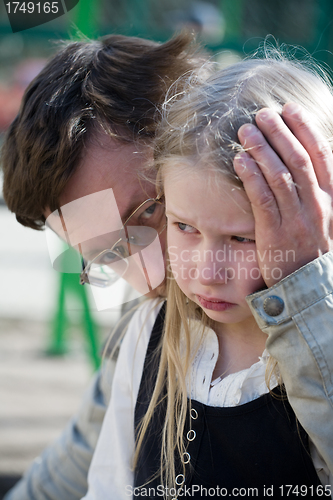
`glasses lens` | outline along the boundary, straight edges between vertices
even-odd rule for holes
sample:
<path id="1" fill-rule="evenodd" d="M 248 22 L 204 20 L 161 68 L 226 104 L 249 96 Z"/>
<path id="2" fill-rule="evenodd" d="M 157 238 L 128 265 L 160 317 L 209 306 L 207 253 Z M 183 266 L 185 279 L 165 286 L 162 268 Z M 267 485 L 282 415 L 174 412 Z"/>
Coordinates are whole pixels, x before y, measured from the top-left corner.
<path id="1" fill-rule="evenodd" d="M 155 229 L 158 233 L 160 231 L 165 223 L 165 207 L 163 203 L 150 200 L 150 201 L 145 202 L 138 212 L 133 215 L 127 222 L 126 226 L 148 226 Z"/>
<path id="2" fill-rule="evenodd" d="M 122 241 L 127 242 L 129 249 L 130 254 L 136 253 L 137 249 L 131 247 L 139 246 L 142 247 L 147 246 L 154 241 L 158 234 L 157 230 L 151 227 L 147 226 L 127 226 L 118 234 Z"/>
<path id="3" fill-rule="evenodd" d="M 128 266 L 126 259 L 114 252 L 106 250 L 92 263 L 88 272 L 89 284 L 102 287 L 110 286 L 120 279 L 126 271 Z"/>
<path id="4" fill-rule="evenodd" d="M 90 262 L 88 273 L 88 279 L 90 284 L 102 287 L 106 287 L 110 286 L 121 278 L 125 274 L 129 264 L 127 258 L 142 250 L 142 248 L 150 245 L 157 238 L 160 231 L 164 228 L 166 221 L 164 204 L 151 200 L 145 202 L 127 221 L 125 226 L 119 231 L 106 234 L 97 239 L 91 240 L 81 243 L 81 252 L 86 261 Z M 111 249 L 102 251 L 103 247 Z"/>

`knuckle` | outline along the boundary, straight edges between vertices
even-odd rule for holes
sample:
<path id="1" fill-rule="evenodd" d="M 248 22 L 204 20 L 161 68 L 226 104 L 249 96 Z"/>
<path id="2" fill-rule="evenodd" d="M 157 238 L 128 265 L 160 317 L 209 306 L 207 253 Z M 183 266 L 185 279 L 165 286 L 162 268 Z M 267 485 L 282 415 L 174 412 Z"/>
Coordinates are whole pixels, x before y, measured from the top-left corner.
<path id="1" fill-rule="evenodd" d="M 243 148 L 245 152 L 250 156 L 248 157 L 260 157 L 261 152 L 265 150 L 267 147 L 267 143 L 264 138 L 260 131 L 257 131 L 256 133 L 247 138 L 243 145 Z"/>
<path id="2" fill-rule="evenodd" d="M 252 185 L 252 184 L 256 185 L 256 184 L 260 178 L 260 174 L 256 168 L 252 168 L 248 165 L 244 165 L 243 164 L 242 169 L 237 169 L 238 174 L 242 182 L 246 185 Z"/>
<path id="3" fill-rule="evenodd" d="M 311 123 L 309 119 L 304 115 L 304 111 L 301 111 L 295 115 L 295 119 L 297 120 L 297 127 L 300 132 L 308 132 L 309 128 L 311 128 Z"/>
<path id="4" fill-rule="evenodd" d="M 273 195 L 270 191 L 264 191 L 256 198 L 255 203 L 255 205 L 259 208 L 264 210 L 271 211 L 273 208 L 275 204 L 275 199 Z"/>
<path id="5" fill-rule="evenodd" d="M 295 170 L 302 171 L 306 170 L 308 165 L 309 159 L 307 153 L 302 154 L 302 153 L 296 150 L 294 150 L 291 154 L 289 158 L 290 164 Z"/>
<path id="6" fill-rule="evenodd" d="M 291 187 L 294 183 L 290 172 L 282 172 L 280 171 L 271 178 L 270 185 L 271 185 L 273 189 L 286 189 L 286 187 L 289 191 Z"/>
<path id="7" fill-rule="evenodd" d="M 280 136 L 283 132 L 280 122 L 275 120 L 271 120 L 268 122 L 269 126 L 269 132 L 271 136 L 275 138 L 275 137 Z"/>
<path id="8" fill-rule="evenodd" d="M 247 169 L 246 174 L 246 179 L 248 183 L 254 183 L 256 184 L 260 178 L 260 174 L 258 171 L 252 170 Z"/>
<path id="9" fill-rule="evenodd" d="M 260 157 L 262 156 L 262 152 L 264 152 L 267 147 L 267 144 L 263 141 L 265 140 L 261 140 L 261 141 L 254 144 L 250 147 L 248 148 L 248 152 L 255 155 L 255 156 Z"/>
<path id="10" fill-rule="evenodd" d="M 314 153 L 315 158 L 320 162 L 326 163 L 328 161 L 332 161 L 333 157 L 331 149 L 328 144 L 322 143 L 321 144 L 317 144 L 317 147 Z"/>

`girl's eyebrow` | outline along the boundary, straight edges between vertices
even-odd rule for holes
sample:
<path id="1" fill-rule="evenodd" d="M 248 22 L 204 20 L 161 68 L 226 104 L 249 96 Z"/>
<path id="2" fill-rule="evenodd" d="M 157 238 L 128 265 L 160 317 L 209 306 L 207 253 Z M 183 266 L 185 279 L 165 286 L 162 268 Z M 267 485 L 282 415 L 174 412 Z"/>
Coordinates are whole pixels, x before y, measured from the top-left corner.
<path id="1" fill-rule="evenodd" d="M 232 234 L 243 237 L 249 237 L 254 235 L 255 231 L 254 226 L 250 228 L 241 228 L 239 229 L 235 228 L 231 228 L 227 231 L 231 234 Z M 190 219 L 187 215 L 183 217 L 176 214 L 170 210 L 166 210 L 165 215 L 166 213 L 166 216 L 170 215 L 174 217 L 176 219 L 194 227 L 196 223 Z"/>
<path id="2" fill-rule="evenodd" d="M 165 213 L 166 216 L 170 215 L 177 219 L 184 221 L 183 220 L 189 221 L 189 223 L 191 223 L 191 219 L 188 215 L 184 216 L 178 215 L 173 212 L 170 210 L 166 210 Z M 196 224 L 194 223 L 196 222 L 192 221 L 193 224 Z"/>
<path id="3" fill-rule="evenodd" d="M 169 210 L 166 210 L 165 213 L 167 215 L 171 215 L 177 218 L 179 217 L 176 215 L 176 214 Z"/>

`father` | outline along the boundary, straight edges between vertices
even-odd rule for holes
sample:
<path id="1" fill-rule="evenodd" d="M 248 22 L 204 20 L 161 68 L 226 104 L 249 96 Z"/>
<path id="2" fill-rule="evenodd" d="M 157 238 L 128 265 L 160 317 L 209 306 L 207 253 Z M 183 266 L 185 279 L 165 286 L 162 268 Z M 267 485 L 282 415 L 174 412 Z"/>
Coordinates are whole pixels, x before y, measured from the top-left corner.
<path id="1" fill-rule="evenodd" d="M 6 202 L 21 224 L 36 229 L 42 228 L 49 213 L 69 202 L 93 193 L 112 188 L 123 223 L 147 198 L 156 197 L 154 183 L 142 179 L 145 168 L 152 158 L 152 142 L 161 105 L 169 87 L 183 74 L 201 66 L 204 61 L 193 41 L 192 36 L 183 34 L 161 45 L 151 41 L 114 35 L 95 41 L 70 43 L 54 56 L 26 90 L 20 112 L 8 130 L 2 150 L 2 167 L 4 176 L 3 191 Z M 69 424 L 59 439 L 36 460 L 24 478 L 7 497 L 11 499 L 62 500 L 81 498 L 87 491 L 87 473 L 111 392 L 113 361 L 107 361 L 95 377 L 78 414 Z"/>
<path id="2" fill-rule="evenodd" d="M 198 69 L 202 62 L 194 56 L 194 48 L 188 36 L 181 35 L 161 46 L 149 41 L 118 36 L 110 36 L 101 41 L 71 43 L 51 60 L 26 91 L 19 114 L 10 128 L 3 147 L 2 164 L 4 175 L 4 196 L 9 208 L 15 213 L 19 222 L 35 229 L 42 229 L 48 214 L 71 201 L 112 187 L 123 223 L 144 200 L 156 197 L 155 186 L 140 175 L 152 157 L 152 144 L 162 102 L 169 86 L 190 69 Z M 113 365 L 110 360 L 96 376 L 79 413 L 73 419 L 60 437 L 32 466 L 26 475 L 8 496 L 6 500 L 69 500 L 82 498 L 87 491 L 87 473 L 110 396 Z M 283 115 L 284 121 L 274 112 L 261 113 L 257 121 L 258 129 L 241 128 L 240 141 L 248 147 L 253 159 L 274 169 L 281 175 L 296 168 L 310 171 L 316 175 L 317 171 L 333 172 L 333 161 L 330 149 L 320 138 L 301 110 L 295 110 L 286 105 Z M 280 231 L 284 241 L 277 241 L 274 226 L 269 223 L 274 204 L 267 194 L 277 191 L 268 187 L 278 182 L 278 176 L 263 178 L 262 196 L 249 196 L 255 207 L 256 227 L 264 227 L 266 242 L 288 246 L 289 231 Z M 326 187 L 329 200 L 333 199 L 333 188 L 331 182 Z M 251 176 L 244 175 L 244 184 L 251 189 Z M 306 215 L 311 209 L 311 205 L 300 208 Z M 307 264 L 310 260 L 307 255 L 301 264 Z M 286 269 L 287 276 L 294 269 Z M 285 164 L 281 169 L 281 157 Z"/>

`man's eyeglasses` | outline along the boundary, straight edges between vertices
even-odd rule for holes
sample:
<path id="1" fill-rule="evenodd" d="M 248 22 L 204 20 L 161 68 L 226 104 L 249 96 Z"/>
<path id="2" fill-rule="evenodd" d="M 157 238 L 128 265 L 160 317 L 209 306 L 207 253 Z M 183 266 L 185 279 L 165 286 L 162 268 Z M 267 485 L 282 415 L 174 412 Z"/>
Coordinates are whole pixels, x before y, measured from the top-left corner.
<path id="1" fill-rule="evenodd" d="M 120 231 L 115 233 L 112 239 L 117 239 L 111 247 L 100 252 L 89 261 L 86 261 L 82 256 L 82 271 L 80 275 L 80 284 L 84 285 L 86 283 L 101 287 L 107 287 L 112 285 L 122 277 L 126 272 L 129 265 L 128 258 L 139 250 L 135 247 L 143 248 L 149 246 L 166 227 L 166 221 L 164 201 L 158 196 L 157 198 L 150 198 L 141 203 L 126 220 Z"/>

